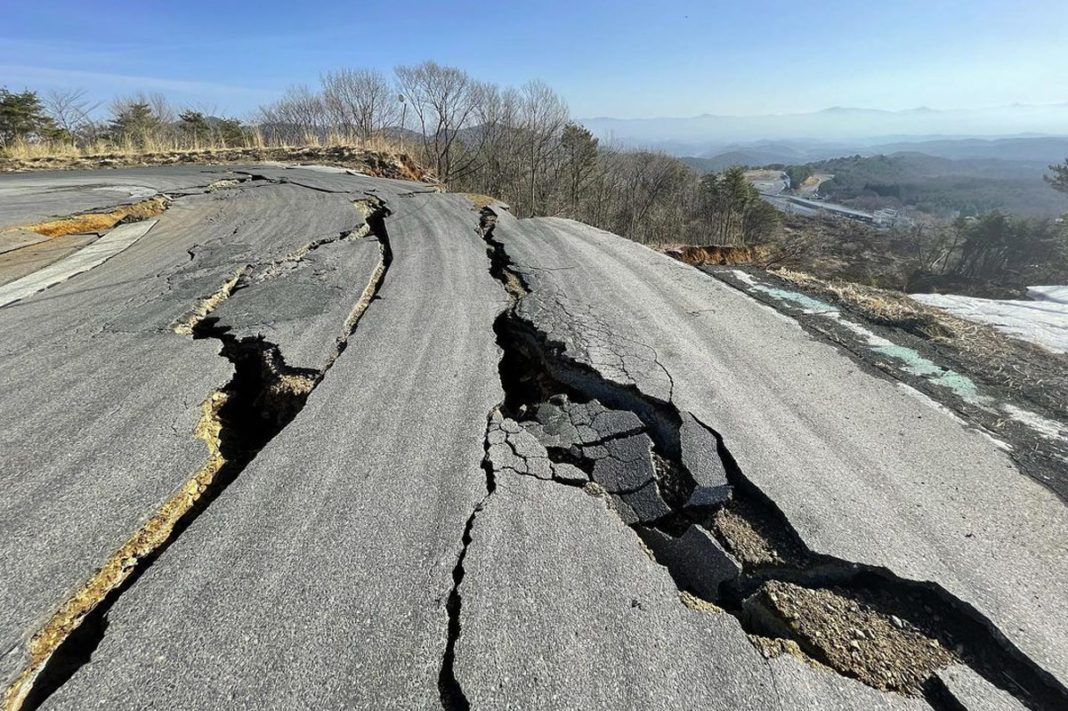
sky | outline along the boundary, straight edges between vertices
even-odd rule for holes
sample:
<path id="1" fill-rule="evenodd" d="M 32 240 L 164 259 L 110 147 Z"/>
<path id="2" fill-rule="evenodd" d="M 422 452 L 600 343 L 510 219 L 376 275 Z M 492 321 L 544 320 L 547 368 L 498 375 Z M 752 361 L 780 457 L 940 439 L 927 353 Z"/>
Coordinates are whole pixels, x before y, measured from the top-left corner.
<path id="1" fill-rule="evenodd" d="M 568 101 L 575 116 L 633 118 L 711 114 L 742 115 L 806 112 L 841 106 L 896 110 L 924 106 L 942 109 L 1068 102 L 1068 3 L 1064 0 L 907 0 L 799 2 L 795 0 L 648 2 L 584 0 L 534 2 L 421 0 L 282 2 L 259 0 L 255 3 L 52 0 L 9 0 L 0 23 L 0 85 L 12 89 L 82 88 L 97 101 L 140 90 L 167 94 L 178 104 L 243 118 L 293 84 L 315 84 L 321 72 L 344 67 L 375 67 L 389 73 L 394 66 L 431 59 L 463 68 L 477 78 L 506 85 L 537 78 L 546 81 Z"/>

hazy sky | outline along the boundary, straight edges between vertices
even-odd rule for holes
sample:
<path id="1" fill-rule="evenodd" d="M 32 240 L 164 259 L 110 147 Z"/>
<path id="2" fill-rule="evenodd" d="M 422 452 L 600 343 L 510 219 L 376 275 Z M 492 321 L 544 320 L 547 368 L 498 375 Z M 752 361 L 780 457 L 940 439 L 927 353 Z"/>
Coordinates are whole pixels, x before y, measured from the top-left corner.
<path id="1" fill-rule="evenodd" d="M 970 108 L 1015 103 L 1062 103 L 1068 100 L 1068 0 L 908 0 L 799 2 L 795 0 L 659 2 L 588 0 L 532 2 L 453 2 L 437 0 L 199 2 L 124 2 L 13 0 L 5 3 L 0 31 L 0 86 L 11 88 L 83 87 L 100 98 L 140 89 L 170 93 L 176 100 L 240 116 L 293 83 L 314 83 L 322 70 L 348 66 L 391 67 L 427 59 L 460 66 L 479 78 L 505 84 L 541 77 L 567 98 L 576 116 L 642 117 L 803 112 L 837 105 L 892 109 L 917 107 Z"/>

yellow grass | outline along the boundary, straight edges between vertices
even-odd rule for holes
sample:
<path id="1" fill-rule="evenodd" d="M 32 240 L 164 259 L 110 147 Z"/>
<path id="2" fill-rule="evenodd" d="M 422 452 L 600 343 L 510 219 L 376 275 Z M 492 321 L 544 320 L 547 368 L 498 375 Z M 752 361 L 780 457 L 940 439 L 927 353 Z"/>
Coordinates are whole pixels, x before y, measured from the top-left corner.
<path id="1" fill-rule="evenodd" d="M 215 165 L 269 161 L 324 164 L 355 169 L 372 176 L 434 183 L 435 177 L 412 158 L 407 146 L 380 136 L 363 142 L 333 135 L 322 141 L 310 140 L 306 145 L 270 145 L 257 135 L 253 135 L 250 146 L 239 147 L 211 146 L 180 146 L 171 148 L 159 143 L 148 142 L 142 146 L 96 145 L 77 149 L 67 144 L 41 144 L 14 146 L 0 153 L 0 171 L 65 170 L 81 170 L 131 166 L 166 165 L 184 164 Z"/>
<path id="2" fill-rule="evenodd" d="M 169 134 L 165 135 L 147 134 L 117 142 L 100 140 L 80 146 L 64 141 L 28 142 L 20 139 L 0 151 L 0 157 L 12 161 L 31 161 L 44 159 L 147 156 L 166 153 L 190 153 L 248 149 L 344 148 L 390 154 L 411 154 L 415 146 L 378 134 L 368 138 L 347 134 L 331 133 L 322 138 L 313 133 L 307 133 L 299 144 L 266 140 L 257 128 L 250 128 L 247 141 L 240 145 L 230 145 L 217 136 L 197 138 Z"/>
<path id="3" fill-rule="evenodd" d="M 462 193 L 463 196 L 474 203 L 475 207 L 480 210 L 485 208 L 497 201 L 495 198 L 483 194 L 473 193 Z"/>

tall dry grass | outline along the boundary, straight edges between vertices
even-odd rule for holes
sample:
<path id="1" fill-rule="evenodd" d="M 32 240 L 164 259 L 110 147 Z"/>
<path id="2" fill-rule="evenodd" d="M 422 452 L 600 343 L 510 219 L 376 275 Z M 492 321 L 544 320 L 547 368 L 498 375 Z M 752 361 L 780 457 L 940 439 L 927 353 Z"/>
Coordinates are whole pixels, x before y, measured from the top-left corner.
<path id="1" fill-rule="evenodd" d="M 308 132 L 297 142 L 266 138 L 257 128 L 250 128 L 244 141 L 229 144 L 218 135 L 191 137 L 169 134 L 145 134 L 119 141 L 102 139 L 75 145 L 68 141 L 34 141 L 18 140 L 0 150 L 0 157 L 15 161 L 30 161 L 50 159 L 90 159 L 103 156 L 117 156 L 132 157 L 157 154 L 213 152 L 241 149 L 275 149 L 342 148 L 394 155 L 412 155 L 417 147 L 406 142 L 382 135 L 375 135 L 368 138 L 333 132 L 322 135 Z"/>

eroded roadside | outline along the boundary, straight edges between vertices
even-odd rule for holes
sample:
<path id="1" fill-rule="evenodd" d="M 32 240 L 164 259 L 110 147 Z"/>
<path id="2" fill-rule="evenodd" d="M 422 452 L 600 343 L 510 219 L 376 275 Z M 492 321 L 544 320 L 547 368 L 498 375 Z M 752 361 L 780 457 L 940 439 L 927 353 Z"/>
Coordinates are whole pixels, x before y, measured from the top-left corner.
<path id="1" fill-rule="evenodd" d="M 909 312 L 879 300 L 878 294 L 850 302 L 811 280 L 786 280 L 769 273 L 743 269 L 706 266 L 701 270 L 796 320 L 809 333 L 836 346 L 869 372 L 898 381 L 943 405 L 972 426 L 998 440 L 1021 470 L 1068 503 L 1068 358 L 997 334 L 990 328 L 967 324 L 950 316 L 941 321 L 927 317 L 925 306 Z M 959 337 L 947 332 L 948 327 L 965 331 Z M 858 305 L 875 304 L 862 309 Z"/>
<path id="2" fill-rule="evenodd" d="M 463 631 L 464 566 L 473 525 L 503 476 L 527 476 L 560 486 L 575 487 L 605 499 L 611 509 L 635 534 L 634 543 L 667 569 L 677 586 L 681 603 L 706 611 L 730 613 L 765 657 L 788 653 L 884 692 L 922 697 L 935 708 L 959 708 L 964 705 L 942 682 L 941 671 L 964 664 L 991 685 L 1033 709 L 1061 708 L 1068 696 L 1052 677 L 1010 644 L 987 618 L 937 585 L 903 579 L 889 571 L 811 552 L 776 505 L 747 479 L 715 430 L 673 404 L 603 378 L 596 370 L 567 356 L 565 346 L 538 330 L 517 307 L 531 290 L 493 235 L 494 212 L 483 211 L 482 230 L 488 246 L 491 272 L 510 294 L 511 304 L 494 326 L 502 353 L 500 373 L 506 399 L 489 414 L 485 462 L 487 493 L 468 519 L 449 604 L 449 642 L 439 680 L 444 708 L 467 708 L 471 705 L 456 678 L 454 651 Z"/>

